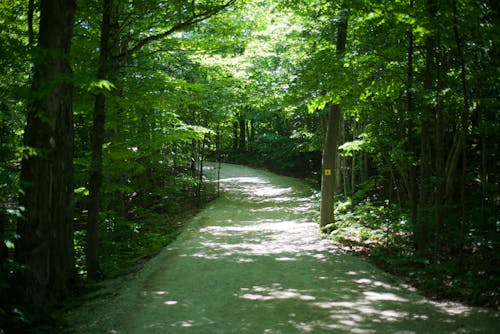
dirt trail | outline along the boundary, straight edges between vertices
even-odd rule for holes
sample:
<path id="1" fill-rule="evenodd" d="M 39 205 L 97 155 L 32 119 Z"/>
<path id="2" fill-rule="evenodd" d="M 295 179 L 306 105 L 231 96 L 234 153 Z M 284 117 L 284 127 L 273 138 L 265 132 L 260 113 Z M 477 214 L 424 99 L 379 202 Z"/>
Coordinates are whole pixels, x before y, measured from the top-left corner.
<path id="1" fill-rule="evenodd" d="M 500 333 L 500 318 L 498 313 L 456 304 L 431 302 L 360 258 L 345 255 L 317 233 L 318 227 L 313 221 L 312 193 L 308 187 L 296 180 L 240 166 L 223 165 L 221 176 L 222 195 L 188 223 L 178 239 L 147 264 L 143 270 L 129 278 L 112 297 L 99 298 L 72 312 L 68 317 L 75 325 L 73 333 L 281 333 Z"/>

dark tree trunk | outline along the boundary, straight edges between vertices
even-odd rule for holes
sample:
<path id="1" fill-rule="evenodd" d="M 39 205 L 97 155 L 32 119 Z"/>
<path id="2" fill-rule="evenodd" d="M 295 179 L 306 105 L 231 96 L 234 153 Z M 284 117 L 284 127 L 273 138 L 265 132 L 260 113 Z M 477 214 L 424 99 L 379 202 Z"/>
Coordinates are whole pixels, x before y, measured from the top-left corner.
<path id="1" fill-rule="evenodd" d="M 419 195 L 419 202 L 417 223 L 415 231 L 415 239 L 418 252 L 427 253 L 433 242 L 432 237 L 434 221 L 434 215 L 432 215 L 433 197 L 434 194 L 432 180 L 433 172 L 432 168 L 433 164 L 431 145 L 431 131 L 434 118 L 435 107 L 431 103 L 423 107 L 421 119 L 420 166 Z M 436 40 L 435 35 L 431 33 L 426 37 L 425 44 L 425 63 L 423 84 L 425 92 L 430 95 L 434 93 L 435 57 L 435 52 Z M 434 17 L 437 11 L 437 0 L 427 0 L 427 11 L 430 18 Z"/>
<path id="2" fill-rule="evenodd" d="M 334 202 L 335 176 L 335 170 L 337 155 L 339 128 L 341 109 L 339 105 L 335 104 L 330 106 L 328 121 L 323 152 L 322 168 L 321 189 L 320 223 L 321 227 L 334 223 L 333 206 Z"/>
<path id="3" fill-rule="evenodd" d="M 243 152 L 246 151 L 246 121 L 243 116 L 240 116 L 239 121 L 239 150 Z"/>
<path id="4" fill-rule="evenodd" d="M 459 270 L 462 271 L 464 264 L 464 255 L 463 251 L 465 244 L 465 236 L 467 228 L 467 216 L 465 199 L 467 167 L 467 137 L 469 122 L 469 100 L 466 73 L 466 64 L 464 54 L 462 47 L 462 40 L 459 31 L 458 13 L 457 6 L 457 1 L 454 1 L 453 6 L 454 34 L 458 57 L 460 63 L 462 95 L 462 109 L 460 133 L 462 163 L 460 189 L 460 214 L 461 212 L 460 227 L 459 254 Z"/>
<path id="5" fill-rule="evenodd" d="M 331 104 L 327 121 L 327 126 L 323 153 L 321 187 L 320 222 L 321 227 L 334 223 L 335 219 L 333 209 L 335 182 L 336 164 L 338 149 L 338 142 L 341 117 L 341 108 L 339 104 Z M 342 9 L 341 18 L 338 22 L 337 31 L 336 54 L 339 59 L 344 55 L 346 47 L 348 24 L 348 10 L 343 5 Z"/>
<path id="6" fill-rule="evenodd" d="M 35 308 L 42 309 L 52 302 L 65 296 L 74 277 L 73 220 L 73 126 L 72 103 L 73 88 L 70 79 L 72 73 L 69 61 L 69 53 L 76 6 L 75 1 L 41 0 L 40 5 L 40 26 L 38 40 L 38 48 L 45 57 L 36 61 L 32 87 L 32 98 L 29 102 L 27 120 L 24 137 L 24 144 L 36 150 L 37 154 L 26 156 L 22 162 L 21 179 L 23 194 L 20 198 L 20 204 L 26 209 L 25 220 L 19 223 L 18 232 L 20 239 L 16 242 L 15 255 L 16 262 L 26 266 L 17 285 L 23 289 L 21 293 Z"/>
<path id="7" fill-rule="evenodd" d="M 93 123 L 93 133 L 91 147 L 91 163 L 89 189 L 89 200 L 87 230 L 86 259 L 88 279 L 96 279 L 101 275 L 100 271 L 98 251 L 98 227 L 101 198 L 101 191 L 103 175 L 102 156 L 102 148 L 104 141 L 105 127 L 105 117 L 106 97 L 104 93 L 100 93 L 95 96 Z M 109 80 L 111 63 L 111 36 L 112 18 L 113 0 L 104 0 L 103 4 L 100 43 L 100 55 L 98 73 L 97 72 L 98 79 L 105 80 Z"/>
<path id="8" fill-rule="evenodd" d="M 413 227 L 414 231 L 416 231 L 417 221 L 417 202 L 418 204 L 417 188 L 416 169 L 413 162 L 415 153 L 414 134 L 414 125 L 413 118 L 415 114 L 413 91 L 413 63 L 414 43 L 413 28 L 410 26 L 408 33 L 408 56 L 407 79 L 407 117 L 408 121 L 407 125 L 408 143 L 408 150 L 410 157 L 410 161 L 408 173 L 408 180 L 407 184 L 408 192 L 408 197 L 410 205 L 410 221 Z M 409 6 L 411 11 L 413 8 L 413 0 L 410 0 Z"/>
<path id="9" fill-rule="evenodd" d="M 234 121 L 233 124 L 233 151 L 237 151 L 238 147 L 238 128 L 239 124 L 238 121 Z"/>
<path id="10" fill-rule="evenodd" d="M 203 178 L 203 172 L 206 147 L 208 138 L 206 134 L 205 134 L 200 144 L 199 163 L 199 169 L 197 191 L 197 205 L 200 207 L 202 204 L 202 200 Z"/>
<path id="11" fill-rule="evenodd" d="M 357 163 L 356 156 L 357 156 L 355 151 L 352 152 L 351 164 L 350 173 L 351 171 L 350 178 L 350 191 L 349 195 L 351 196 L 354 195 L 356 186 L 356 161 Z"/>
<path id="12" fill-rule="evenodd" d="M 249 130 L 248 140 L 249 146 L 252 145 L 253 145 L 254 139 L 255 141 L 256 129 L 256 122 L 252 119 L 251 121 L 250 119 Z"/>
<path id="13" fill-rule="evenodd" d="M 28 27 L 28 38 L 29 46 L 32 47 L 34 46 L 35 39 L 33 23 L 35 8 L 34 0 L 29 0 L 28 3 L 27 23 Z"/>
<path id="14" fill-rule="evenodd" d="M 334 192 L 340 193 L 343 192 L 344 196 L 347 196 L 346 181 L 346 166 L 347 158 L 338 155 L 338 150 L 336 150 L 334 154 L 336 155 L 334 171 L 335 171 L 334 182 Z M 335 148 L 336 146 L 338 149 L 339 143 L 345 143 L 345 121 L 342 112 L 340 112 L 340 116 L 338 128 L 339 133 L 336 141 Z"/>
<path id="15" fill-rule="evenodd" d="M 434 238 L 438 240 L 440 231 L 443 223 L 444 191 L 445 165 L 445 153 L 444 149 L 445 135 L 445 127 L 443 111 L 442 98 L 440 93 L 443 88 L 443 83 L 442 73 L 446 73 L 442 67 L 443 65 L 443 60 L 442 51 L 440 50 L 438 56 L 440 67 L 437 72 L 438 80 L 436 91 L 437 98 L 437 102 L 435 116 L 435 171 L 434 204 L 435 215 Z"/>
<path id="16" fill-rule="evenodd" d="M 8 269 L 6 265 L 7 261 L 9 257 L 9 250 L 4 242 L 0 242 L 0 276 L 3 284 L 7 279 L 8 275 Z M 0 235 L 4 236 L 6 228 L 7 222 L 7 216 L 2 209 L 0 212 Z M 0 287 L 0 300 L 6 300 L 10 297 L 7 296 L 9 293 L 7 285 L 2 284 Z"/>

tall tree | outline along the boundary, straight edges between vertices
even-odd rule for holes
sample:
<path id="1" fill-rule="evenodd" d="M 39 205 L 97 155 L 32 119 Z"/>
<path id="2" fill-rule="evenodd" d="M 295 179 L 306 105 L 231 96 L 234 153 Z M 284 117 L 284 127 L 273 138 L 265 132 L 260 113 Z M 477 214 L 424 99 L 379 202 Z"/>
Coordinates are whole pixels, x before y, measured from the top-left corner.
<path id="1" fill-rule="evenodd" d="M 415 112 L 413 79 L 414 81 L 414 39 L 413 26 L 410 25 L 407 32 L 408 36 L 407 65 L 407 112 L 407 134 L 408 150 L 410 155 L 413 155 L 415 150 L 414 139 L 414 124 L 413 120 Z M 413 163 L 410 163 L 408 169 L 408 177 L 403 176 L 407 189 L 410 207 L 410 220 L 413 227 L 416 228 L 417 222 L 417 202 L 418 200 L 416 178 L 416 169 Z M 411 0 L 409 2 L 409 9 L 412 13 L 414 6 L 414 2 Z"/>
<path id="2" fill-rule="evenodd" d="M 335 102 L 330 104 L 327 120 L 327 126 L 323 152 L 321 190 L 320 225 L 322 227 L 334 222 L 333 210 L 333 206 L 335 183 L 335 174 L 336 162 L 338 151 L 338 141 L 340 128 L 341 112 L 341 107 L 339 103 Z M 349 12 L 345 2 L 340 10 L 337 23 L 336 56 L 341 63 L 346 49 L 348 26 L 348 18 Z"/>
<path id="3" fill-rule="evenodd" d="M 429 99 L 422 109 L 421 122 L 420 165 L 419 200 L 418 217 L 416 222 L 415 231 L 416 246 L 419 251 L 424 251 L 429 249 L 433 230 L 433 219 L 431 206 L 433 205 L 433 194 L 432 177 L 433 173 L 432 164 L 431 137 L 431 131 L 436 107 L 433 99 Z M 436 32 L 432 31 L 426 36 L 425 43 L 425 67 L 423 71 L 423 85 L 424 91 L 430 98 L 434 94 L 436 70 L 435 58 L 436 40 Z M 427 0 L 426 7 L 429 19 L 432 23 L 437 13 L 437 9 L 438 4 L 436 0 Z"/>
<path id="4" fill-rule="evenodd" d="M 87 274 L 90 279 L 96 279 L 100 274 L 98 255 L 98 231 L 97 227 L 99 216 L 101 197 L 102 177 L 102 147 L 104 143 L 105 110 L 106 98 L 105 92 L 100 91 L 95 97 L 93 120 L 93 134 L 91 148 L 92 155 L 90 172 L 89 193 L 90 191 L 87 230 L 87 243 L 86 250 Z M 100 36 L 99 61 L 97 73 L 97 78 L 104 81 L 116 79 L 119 70 L 119 66 L 116 61 L 112 61 L 116 53 L 116 45 L 119 41 L 118 36 L 119 27 L 117 17 L 116 3 L 112 0 L 103 0 L 101 30 Z"/>
<path id="5" fill-rule="evenodd" d="M 466 64 L 462 45 L 463 41 L 459 31 L 459 26 L 457 8 L 457 1 L 453 1 L 453 28 L 458 60 L 460 67 L 460 79 L 462 91 L 462 112 L 460 116 L 460 127 L 458 131 L 460 134 L 460 140 L 462 163 L 460 182 L 460 209 L 461 213 L 460 218 L 459 265 L 461 271 L 463 270 L 464 258 L 463 247 L 464 249 L 467 219 L 465 197 L 466 187 L 467 165 L 467 141 L 469 121 L 469 93 L 466 75 Z"/>
<path id="6" fill-rule="evenodd" d="M 71 42 L 76 4 L 74 0 L 41 0 L 40 5 L 40 22 L 36 57 L 24 138 L 25 146 L 35 153 L 25 155 L 22 161 L 21 179 L 23 191 L 20 202 L 25 209 L 25 219 L 18 224 L 19 239 L 16 243 L 15 254 L 16 261 L 26 266 L 21 275 L 22 294 L 34 307 L 41 308 L 66 294 L 74 274 L 73 234 L 73 131 L 71 66 L 68 58 Z"/>

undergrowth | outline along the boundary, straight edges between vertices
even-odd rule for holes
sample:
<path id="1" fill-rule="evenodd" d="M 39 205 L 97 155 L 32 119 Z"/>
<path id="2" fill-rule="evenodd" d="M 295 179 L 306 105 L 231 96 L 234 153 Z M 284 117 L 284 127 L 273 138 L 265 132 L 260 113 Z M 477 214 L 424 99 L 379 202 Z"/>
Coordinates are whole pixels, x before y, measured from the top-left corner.
<path id="1" fill-rule="evenodd" d="M 384 270 L 400 277 L 426 295 L 433 298 L 460 301 L 472 305 L 496 308 L 500 307 L 500 293 L 499 256 L 494 247 L 482 244 L 477 241 L 477 233 L 470 232 L 463 251 L 466 262 L 461 264 L 457 258 L 456 249 L 450 246 L 449 239 L 454 237 L 452 230 L 444 231 L 433 247 L 433 251 L 424 256 L 416 252 L 413 242 L 411 225 L 407 214 L 397 205 L 388 201 L 378 201 L 368 198 L 355 202 L 349 198 L 335 202 L 335 223 L 324 227 L 323 231 L 342 246 L 344 250 L 367 257 L 376 265 Z"/>
<path id="2" fill-rule="evenodd" d="M 126 209 L 121 213 L 114 210 L 102 211 L 99 235 L 100 268 L 103 277 L 111 278 L 123 275 L 140 269 L 145 262 L 158 253 L 167 245 L 176 239 L 184 222 L 193 216 L 208 202 L 216 196 L 214 184 L 208 182 L 203 184 L 203 190 L 198 198 L 187 192 L 183 195 L 176 193 L 174 198 L 171 199 L 164 195 L 162 200 L 157 201 L 140 199 L 134 199 L 129 202 Z M 76 229 L 74 237 L 76 257 L 76 266 L 79 276 L 84 279 L 86 275 L 85 252 L 85 245 L 86 233 L 85 228 Z M 143 205 L 144 201 L 151 205 Z"/>

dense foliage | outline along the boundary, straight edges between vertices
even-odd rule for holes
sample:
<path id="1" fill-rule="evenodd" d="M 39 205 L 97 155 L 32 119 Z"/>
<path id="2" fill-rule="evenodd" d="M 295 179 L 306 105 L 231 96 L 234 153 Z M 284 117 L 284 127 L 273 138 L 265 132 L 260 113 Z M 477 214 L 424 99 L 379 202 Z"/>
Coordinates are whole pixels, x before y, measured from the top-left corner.
<path id="1" fill-rule="evenodd" d="M 279 43 L 275 52 L 281 56 L 278 70 L 272 69 L 271 76 L 275 79 L 277 73 L 286 73 L 291 87 L 275 118 L 285 115 L 290 132 L 284 134 L 289 150 L 275 149 L 272 155 L 259 155 L 265 161 L 286 161 L 289 167 L 304 160 L 303 156 L 295 154 L 321 150 L 330 105 L 340 106 L 343 110 L 337 131 L 340 138 L 335 172 L 335 187 L 340 199 L 335 206 L 338 218 L 323 229 L 339 240 L 352 245 L 353 240 L 366 249 L 375 248 L 370 254 L 387 269 L 408 276 L 415 283 L 437 294 L 456 297 L 481 304 L 498 305 L 499 230 L 497 219 L 499 213 L 498 192 L 498 109 L 499 105 L 498 66 L 498 37 L 499 7 L 494 1 L 429 1 L 422 2 L 401 1 L 296 2 L 290 2 L 283 5 L 304 19 L 300 32 L 290 29 L 287 40 L 294 43 Z M 347 10 L 349 17 L 346 51 L 339 58 L 336 50 L 338 43 L 338 23 Z M 264 138 L 275 138 L 264 147 L 284 148 L 281 132 L 265 133 Z M 274 126 L 280 126 L 280 121 L 273 121 Z"/>
<path id="2" fill-rule="evenodd" d="M 320 186 L 321 160 L 330 106 L 339 106 L 338 155 L 333 173 L 336 193 L 335 220 L 323 230 L 352 249 L 367 252 L 381 266 L 405 276 L 429 292 L 485 305 L 499 306 L 499 162 L 498 157 L 500 92 L 499 41 L 500 6 L 496 0 L 350 1 L 146 1 L 78 0 L 68 60 L 72 68 L 71 78 L 59 77 L 46 84 L 51 87 L 70 82 L 73 87 L 72 106 L 74 137 L 73 157 L 74 221 L 68 222 L 74 229 L 75 273 L 66 281 L 115 275 L 145 259 L 174 238 L 181 218 L 215 195 L 215 189 L 203 174 L 204 161 L 221 159 L 250 164 L 309 179 L 313 185 Z M 28 269 L 13 259 L 20 236 L 18 227 L 28 216 L 22 200 L 26 189 L 20 167 L 42 153 L 38 147 L 27 145 L 25 127 L 39 100 L 31 86 L 44 55 L 37 42 L 44 6 L 51 0 L 1 2 L 0 9 L 0 272 L 1 317 L 16 317 L 22 322 L 27 320 L 18 306 L 24 303 L 12 288 L 13 280 Z M 339 21 L 348 17 L 345 52 L 337 52 Z"/>

